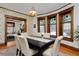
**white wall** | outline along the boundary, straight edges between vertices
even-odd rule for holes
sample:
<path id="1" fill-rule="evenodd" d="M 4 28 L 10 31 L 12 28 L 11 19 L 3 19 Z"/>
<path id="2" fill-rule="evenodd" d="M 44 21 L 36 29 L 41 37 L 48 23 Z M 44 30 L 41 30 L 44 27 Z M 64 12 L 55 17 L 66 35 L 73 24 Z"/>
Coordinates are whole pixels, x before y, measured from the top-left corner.
<path id="1" fill-rule="evenodd" d="M 75 4 L 74 5 L 74 30 L 75 30 L 77 25 L 79 25 L 79 4 L 77 3 Z"/>
<path id="2" fill-rule="evenodd" d="M 0 10 L 0 44 L 3 44 L 5 41 L 5 21 L 4 14 L 1 8 Z"/>
<path id="3" fill-rule="evenodd" d="M 27 33 L 29 34 L 37 32 L 37 18 L 35 17 L 29 17 L 28 15 L 27 20 Z M 36 28 L 34 28 L 34 24 L 36 24 Z"/>

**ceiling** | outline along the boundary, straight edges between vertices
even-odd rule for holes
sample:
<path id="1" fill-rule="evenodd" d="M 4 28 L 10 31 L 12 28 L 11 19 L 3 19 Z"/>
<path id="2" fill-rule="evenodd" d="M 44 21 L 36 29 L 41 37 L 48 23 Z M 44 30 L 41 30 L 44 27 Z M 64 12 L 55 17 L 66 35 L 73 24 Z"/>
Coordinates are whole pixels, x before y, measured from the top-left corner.
<path id="1" fill-rule="evenodd" d="M 60 8 L 68 4 L 69 3 L 0 3 L 0 7 L 3 7 L 16 11 L 26 14 L 28 14 L 28 13 L 32 8 L 33 6 L 35 9 L 38 13 L 38 14 L 42 14 L 50 12 Z"/>

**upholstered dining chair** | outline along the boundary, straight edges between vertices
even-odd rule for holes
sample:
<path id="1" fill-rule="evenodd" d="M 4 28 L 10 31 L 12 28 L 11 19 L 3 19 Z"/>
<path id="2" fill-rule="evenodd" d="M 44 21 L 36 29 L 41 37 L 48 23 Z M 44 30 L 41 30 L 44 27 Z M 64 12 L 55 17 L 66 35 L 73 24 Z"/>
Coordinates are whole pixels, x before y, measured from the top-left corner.
<path id="1" fill-rule="evenodd" d="M 43 36 L 45 38 L 50 38 L 50 33 L 44 33 Z"/>
<path id="2" fill-rule="evenodd" d="M 23 36 L 27 36 L 27 33 L 25 32 L 20 34 Z"/>
<path id="3" fill-rule="evenodd" d="M 16 55 L 21 55 L 21 50 L 19 42 L 18 38 L 19 39 L 17 34 L 13 35 L 15 36 L 16 46 Z"/>
<path id="4" fill-rule="evenodd" d="M 63 36 L 58 36 L 60 37 L 57 37 L 53 46 L 54 47 L 51 47 L 44 51 L 43 54 L 45 56 L 58 56 L 59 54 L 58 55 L 59 52 L 61 40 L 63 39 Z"/>
<path id="5" fill-rule="evenodd" d="M 37 51 L 30 48 L 29 49 L 29 45 L 26 37 L 24 36 L 19 36 L 19 41 L 21 49 L 21 54 L 24 56 L 31 56 L 36 54 L 37 52 Z"/>

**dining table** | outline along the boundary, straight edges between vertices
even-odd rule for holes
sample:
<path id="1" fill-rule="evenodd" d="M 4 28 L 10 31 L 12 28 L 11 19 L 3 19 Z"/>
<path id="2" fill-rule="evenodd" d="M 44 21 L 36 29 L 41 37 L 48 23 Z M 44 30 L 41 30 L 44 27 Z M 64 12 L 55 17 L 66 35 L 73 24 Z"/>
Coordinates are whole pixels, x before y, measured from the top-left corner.
<path id="1" fill-rule="evenodd" d="M 50 39 L 49 37 L 49 39 L 47 38 L 38 37 L 34 36 L 27 36 L 27 38 L 30 48 L 38 50 L 38 53 L 34 55 L 38 56 L 42 56 L 43 52 L 48 48 L 49 48 L 50 45 L 54 43 L 55 39 L 55 38 Z"/>

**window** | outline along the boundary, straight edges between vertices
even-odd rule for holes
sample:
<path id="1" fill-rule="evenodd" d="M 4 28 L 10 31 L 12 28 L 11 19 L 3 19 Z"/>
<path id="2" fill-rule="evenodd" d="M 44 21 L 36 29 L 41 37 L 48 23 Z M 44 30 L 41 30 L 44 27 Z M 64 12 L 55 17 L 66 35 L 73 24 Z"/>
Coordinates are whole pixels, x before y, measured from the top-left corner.
<path id="1" fill-rule="evenodd" d="M 7 22 L 7 33 L 10 34 L 10 33 L 13 34 L 14 32 L 15 23 L 13 22 Z"/>
<path id="2" fill-rule="evenodd" d="M 43 17 L 39 17 L 38 20 L 37 25 L 38 23 L 38 32 L 42 32 L 41 33 L 43 32 L 44 34 L 45 30 L 45 18 Z"/>
<path id="3" fill-rule="evenodd" d="M 51 36 L 56 37 L 56 29 L 57 31 L 56 26 L 56 15 L 50 15 L 49 17 L 48 15 L 47 22 L 47 32 L 52 34 L 51 35 Z"/>
<path id="4" fill-rule="evenodd" d="M 56 17 L 52 17 L 50 20 L 50 31 L 51 35 L 56 35 Z"/>
<path id="5" fill-rule="evenodd" d="M 44 20 L 40 20 L 40 32 L 44 32 Z"/>
<path id="6" fill-rule="evenodd" d="M 70 9 L 67 9 L 63 11 L 62 10 L 59 14 L 59 35 L 63 35 L 65 40 L 69 41 L 73 41 L 73 8 L 68 8 Z"/>
<path id="7" fill-rule="evenodd" d="M 70 14 L 66 14 L 64 15 L 63 16 L 63 33 L 64 37 L 72 38 L 71 37 L 71 30 L 70 32 L 71 28 L 71 15 Z"/>

